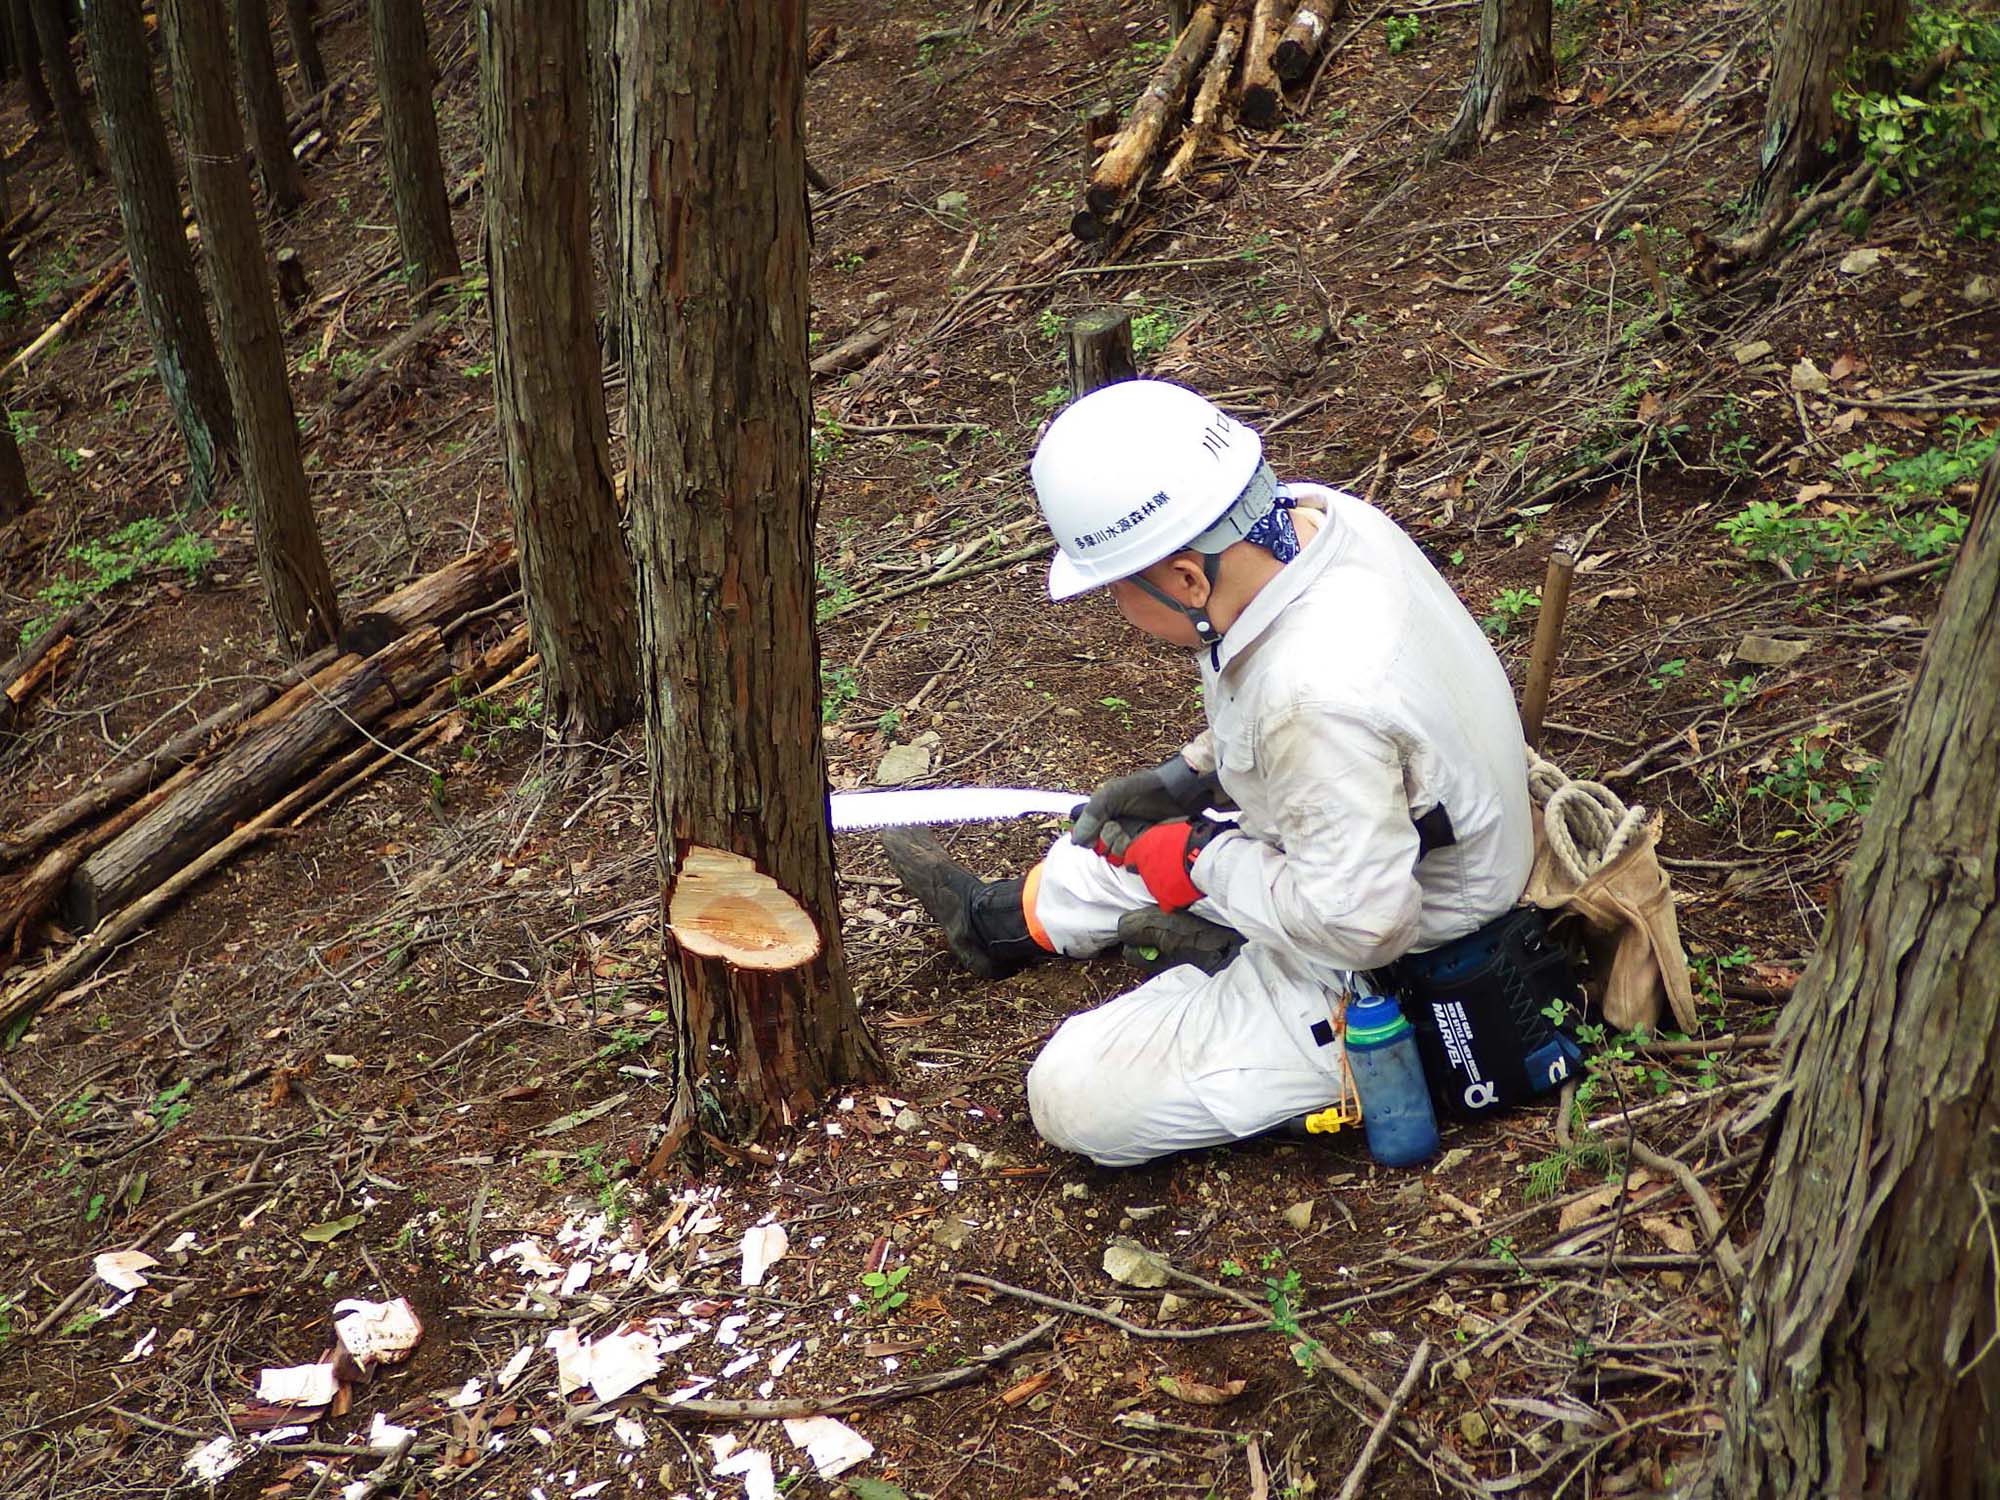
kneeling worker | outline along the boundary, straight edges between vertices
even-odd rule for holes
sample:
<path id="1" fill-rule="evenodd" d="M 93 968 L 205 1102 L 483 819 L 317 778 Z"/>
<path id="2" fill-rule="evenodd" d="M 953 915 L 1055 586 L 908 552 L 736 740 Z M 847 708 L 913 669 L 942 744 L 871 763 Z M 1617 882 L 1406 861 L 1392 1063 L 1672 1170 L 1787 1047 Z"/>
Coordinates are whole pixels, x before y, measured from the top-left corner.
<path id="1" fill-rule="evenodd" d="M 1513 907 L 1531 870 L 1532 828 L 1520 724 L 1506 673 L 1470 614 L 1401 528 L 1366 502 L 1323 486 L 1277 483 L 1256 433 L 1195 392 L 1143 379 L 1103 387 L 1077 400 L 1053 421 L 1032 459 L 1033 486 L 1059 549 L 1048 580 L 1054 601 L 1104 588 L 1134 628 L 1194 653 L 1209 729 L 1164 765 L 1107 782 L 1026 879 L 985 882 L 949 860 L 928 834 L 886 833 L 883 841 L 897 874 L 944 929 L 955 957 L 981 977 L 1000 977 L 1041 956 L 1092 956 L 1123 944 L 1171 963 L 1132 991 L 1064 1022 L 1033 1064 L 1026 1085 L 1035 1126 L 1049 1142 L 1113 1167 L 1252 1136 L 1343 1097 L 1344 1062 L 1335 1022 L 1356 975 L 1470 935 Z M 1204 815 L 1229 804 L 1241 811 L 1234 824 Z"/>

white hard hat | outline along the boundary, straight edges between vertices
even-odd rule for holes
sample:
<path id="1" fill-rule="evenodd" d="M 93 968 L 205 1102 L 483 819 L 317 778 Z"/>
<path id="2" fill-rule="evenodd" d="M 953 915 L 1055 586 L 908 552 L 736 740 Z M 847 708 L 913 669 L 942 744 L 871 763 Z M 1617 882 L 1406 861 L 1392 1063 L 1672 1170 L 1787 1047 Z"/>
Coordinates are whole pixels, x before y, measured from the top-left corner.
<path id="1" fill-rule="evenodd" d="M 1257 433 L 1193 391 L 1164 381 L 1129 380 L 1102 387 L 1081 397 L 1057 416 L 1037 446 L 1030 470 L 1041 509 L 1059 548 L 1048 577 L 1050 597 L 1058 601 L 1127 578 L 1187 547 L 1229 509 L 1262 468 L 1262 445 Z"/>

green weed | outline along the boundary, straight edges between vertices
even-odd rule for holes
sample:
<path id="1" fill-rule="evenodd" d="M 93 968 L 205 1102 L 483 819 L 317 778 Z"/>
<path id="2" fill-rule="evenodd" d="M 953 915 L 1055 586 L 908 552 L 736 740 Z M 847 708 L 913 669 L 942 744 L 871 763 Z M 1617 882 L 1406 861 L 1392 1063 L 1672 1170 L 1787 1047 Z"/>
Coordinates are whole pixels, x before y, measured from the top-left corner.
<path id="1" fill-rule="evenodd" d="M 36 598 L 48 608 L 48 615 L 30 621 L 22 631 L 22 644 L 30 644 L 49 623 L 48 617 L 104 594 L 154 568 L 183 573 L 190 584 L 199 581 L 218 553 L 214 544 L 190 532 L 170 530 L 167 520 L 146 516 L 127 524 L 107 537 L 87 540 L 69 547 L 66 557 L 80 567 L 80 576 L 55 581 L 39 591 Z"/>
<path id="2" fill-rule="evenodd" d="M 864 1272 L 860 1279 L 868 1300 L 869 1311 L 875 1316 L 882 1317 L 902 1306 L 909 1298 L 910 1293 L 902 1286 L 911 1273 L 911 1267 L 907 1264 L 886 1272 L 880 1270 Z"/>
<path id="3" fill-rule="evenodd" d="M 1387 49 L 1392 54 L 1399 54 L 1413 47 L 1422 39 L 1423 23 L 1421 17 L 1414 15 L 1385 17 L 1383 23 Z"/>
<path id="4" fill-rule="evenodd" d="M 1538 590 L 1519 588 L 1509 588 L 1501 591 L 1494 599 L 1489 613 L 1482 621 L 1482 627 L 1488 635 L 1498 639 L 1507 637 L 1528 609 L 1539 607 L 1540 599 Z"/>

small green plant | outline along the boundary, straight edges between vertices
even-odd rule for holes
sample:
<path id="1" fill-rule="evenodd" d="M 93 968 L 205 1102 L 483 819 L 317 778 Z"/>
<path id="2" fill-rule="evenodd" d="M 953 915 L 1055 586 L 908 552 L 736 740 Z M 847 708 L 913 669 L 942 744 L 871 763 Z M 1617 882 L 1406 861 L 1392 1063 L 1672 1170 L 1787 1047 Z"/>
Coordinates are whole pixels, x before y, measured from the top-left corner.
<path id="1" fill-rule="evenodd" d="M 1383 22 L 1387 49 L 1392 54 L 1399 54 L 1415 46 L 1421 38 L 1423 27 L 1422 18 L 1416 15 L 1385 17 Z"/>
<path id="2" fill-rule="evenodd" d="M 192 1080 L 185 1077 L 157 1094 L 149 1110 L 160 1131 L 169 1131 L 176 1127 L 193 1108 L 192 1100 L 188 1097 L 192 1088 Z"/>
<path id="3" fill-rule="evenodd" d="M 1871 756 L 1849 757 L 1829 765 L 1829 754 L 1833 747 L 1831 731 L 1823 727 L 1806 736 L 1794 738 L 1770 771 L 1749 787 L 1749 795 L 1789 807 L 1807 825 L 1804 836 L 1811 837 L 1828 832 L 1849 819 L 1865 814 L 1872 802 L 1880 772 L 1880 761 Z M 1780 839 L 1801 837 L 1799 831 L 1786 829 L 1775 835 Z M 1851 779 L 1837 780 L 1836 770 L 1847 770 Z"/>
<path id="4" fill-rule="evenodd" d="M 1684 677 L 1687 671 L 1687 663 L 1685 659 L 1675 658 L 1659 664 L 1647 678 L 1647 686 L 1654 691 L 1660 691 L 1671 683 Z"/>
<path id="5" fill-rule="evenodd" d="M 910 1275 L 911 1267 L 906 1264 L 889 1271 L 879 1270 L 864 1272 L 860 1279 L 869 1303 L 869 1310 L 874 1316 L 883 1317 L 907 1303 L 910 1293 L 902 1286 Z"/>
<path id="6" fill-rule="evenodd" d="M 480 380 L 492 375 L 494 367 L 494 357 L 489 354 L 461 367 L 462 373 L 467 379 Z"/>
<path id="7" fill-rule="evenodd" d="M 1497 639 L 1506 638 L 1527 611 L 1540 605 L 1540 596 L 1537 590 L 1521 588 L 1509 588 L 1501 591 L 1493 600 L 1490 612 L 1480 623 L 1487 634 Z"/>
<path id="8" fill-rule="evenodd" d="M 838 456 L 846 435 L 842 425 L 833 419 L 819 418 L 816 414 L 810 440 L 810 455 L 812 468 L 817 471 L 827 466 Z"/>
<path id="9" fill-rule="evenodd" d="M 151 569 L 160 568 L 184 574 L 190 584 L 199 581 L 216 556 L 216 545 L 190 532 L 171 530 L 167 521 L 157 517 L 141 517 L 107 536 L 78 543 L 68 549 L 67 559 L 79 566 L 79 576 L 55 581 L 39 591 L 37 598 L 55 614 L 114 589 Z M 35 619 L 22 634 L 24 643 L 31 641 L 45 621 Z"/>
<path id="10" fill-rule="evenodd" d="M 860 689 L 858 675 L 851 666 L 823 666 L 821 677 L 821 711 L 823 724 L 831 724 L 838 720 L 848 706 L 858 695 Z"/>
<path id="11" fill-rule="evenodd" d="M 1759 680 L 1757 673 L 1748 673 L 1736 678 L 1725 680 L 1722 686 L 1721 702 L 1724 709 L 1732 709 L 1743 705 L 1755 695 Z"/>
<path id="12" fill-rule="evenodd" d="M 1154 310 L 1139 313 L 1132 318 L 1132 335 L 1135 359 L 1143 363 L 1151 360 L 1165 349 L 1179 332 L 1180 324 L 1175 315 L 1168 311 Z"/>
<path id="13" fill-rule="evenodd" d="M 834 256 L 832 264 L 836 269 L 846 272 L 859 271 L 866 263 L 866 259 L 860 252 L 848 252 Z"/>
<path id="14" fill-rule="evenodd" d="M 1053 308 L 1044 308 L 1037 315 L 1035 324 L 1038 335 L 1046 342 L 1054 343 L 1059 342 L 1065 337 L 1066 327 L 1065 319 Z"/>

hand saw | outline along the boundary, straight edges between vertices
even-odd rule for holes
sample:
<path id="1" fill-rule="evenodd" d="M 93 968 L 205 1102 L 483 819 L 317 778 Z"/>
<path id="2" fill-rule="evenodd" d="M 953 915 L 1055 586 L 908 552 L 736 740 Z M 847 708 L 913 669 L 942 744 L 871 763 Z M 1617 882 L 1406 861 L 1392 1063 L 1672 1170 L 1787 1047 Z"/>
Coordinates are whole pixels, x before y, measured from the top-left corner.
<path id="1" fill-rule="evenodd" d="M 914 825 L 938 825 L 1005 820 L 1030 815 L 1066 816 L 1088 798 L 1086 793 L 1003 787 L 945 787 L 909 790 L 834 792 L 830 797 L 833 830 L 840 832 Z"/>

